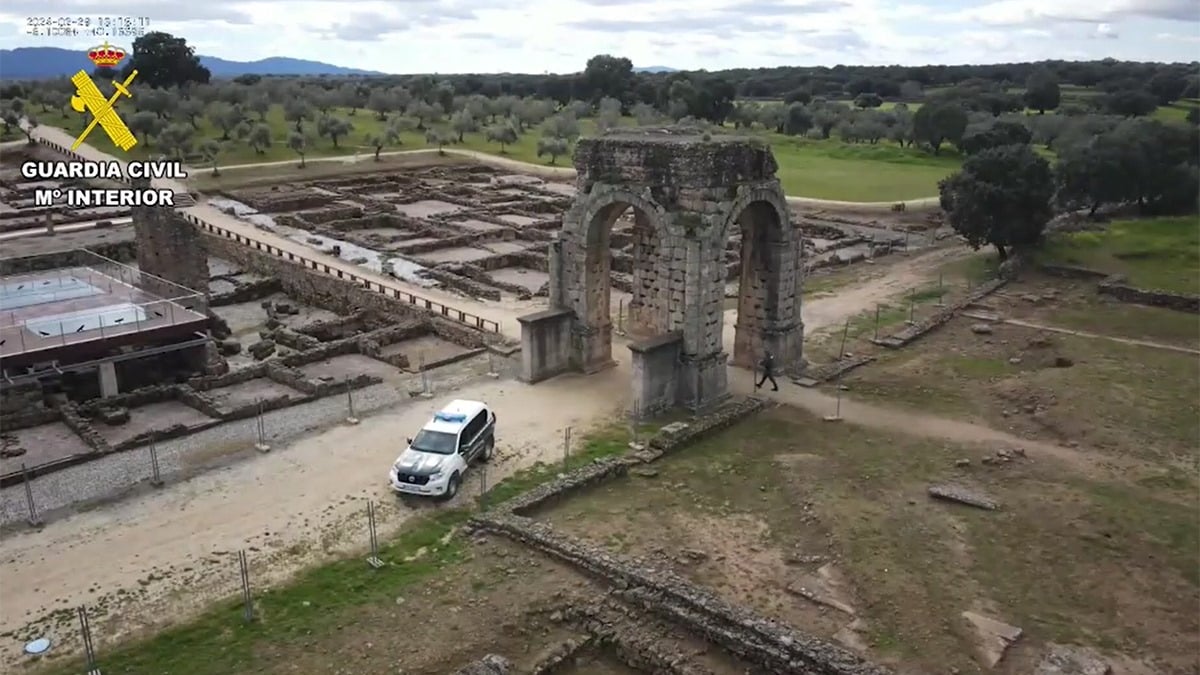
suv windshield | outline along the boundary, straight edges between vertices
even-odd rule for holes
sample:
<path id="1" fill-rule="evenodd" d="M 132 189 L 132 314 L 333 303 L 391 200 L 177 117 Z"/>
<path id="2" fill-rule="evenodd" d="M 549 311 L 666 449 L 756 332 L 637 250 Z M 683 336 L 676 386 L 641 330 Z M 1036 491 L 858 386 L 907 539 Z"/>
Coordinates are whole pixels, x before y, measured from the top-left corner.
<path id="1" fill-rule="evenodd" d="M 409 447 L 415 451 L 446 455 L 457 453 L 457 436 L 449 433 L 425 430 L 421 430 L 413 440 Z"/>

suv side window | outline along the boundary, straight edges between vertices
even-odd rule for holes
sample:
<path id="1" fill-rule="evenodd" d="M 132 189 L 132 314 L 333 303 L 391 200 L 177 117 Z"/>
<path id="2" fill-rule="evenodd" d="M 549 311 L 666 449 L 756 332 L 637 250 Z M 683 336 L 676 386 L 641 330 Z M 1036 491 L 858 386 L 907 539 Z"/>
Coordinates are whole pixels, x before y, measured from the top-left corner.
<path id="1" fill-rule="evenodd" d="M 460 437 L 460 448 L 465 447 L 475 439 L 486 424 L 487 418 L 486 412 L 480 412 L 465 425 Z"/>

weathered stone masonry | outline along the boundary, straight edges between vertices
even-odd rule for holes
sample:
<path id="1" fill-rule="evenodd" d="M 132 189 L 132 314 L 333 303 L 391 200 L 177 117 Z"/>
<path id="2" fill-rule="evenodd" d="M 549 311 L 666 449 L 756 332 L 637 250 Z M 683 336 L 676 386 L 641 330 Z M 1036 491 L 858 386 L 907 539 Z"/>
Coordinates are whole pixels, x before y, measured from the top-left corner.
<path id="1" fill-rule="evenodd" d="M 633 290 L 629 332 L 640 338 L 679 333 L 681 354 L 672 387 L 633 387 L 637 390 L 671 391 L 675 404 L 706 406 L 727 396 L 726 363 L 729 358 L 723 347 L 723 307 L 726 277 L 725 248 L 735 226 L 742 232 L 741 279 L 733 362 L 750 367 L 769 349 L 781 367 L 788 370 L 802 359 L 803 326 L 800 317 L 800 240 L 790 222 L 784 195 L 775 174 L 777 166 L 768 145 L 751 139 L 718 136 L 709 140 L 681 129 L 637 133 L 624 132 L 581 141 L 575 153 L 578 197 L 564 219 L 559 239 L 550 246 L 551 307 L 570 311 L 570 343 L 560 350 L 546 349 L 539 359 L 566 359 L 562 367 L 533 367 L 543 377 L 569 368 L 591 373 L 612 364 L 610 231 L 615 220 L 630 207 L 634 210 Z M 643 377 L 665 377 L 660 371 L 645 368 Z M 523 323 L 527 331 L 537 330 L 534 323 Z"/>

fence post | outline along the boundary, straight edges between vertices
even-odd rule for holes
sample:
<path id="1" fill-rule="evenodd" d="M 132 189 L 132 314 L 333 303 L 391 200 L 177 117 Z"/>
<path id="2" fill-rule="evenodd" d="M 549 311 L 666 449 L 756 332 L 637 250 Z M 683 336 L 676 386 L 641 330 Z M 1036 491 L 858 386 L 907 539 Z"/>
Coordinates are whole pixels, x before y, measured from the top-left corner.
<path id="1" fill-rule="evenodd" d="M 487 375 L 494 379 L 499 379 L 500 374 L 496 365 L 496 353 L 489 348 L 488 351 L 488 363 L 489 369 Z"/>
<path id="2" fill-rule="evenodd" d="M 484 497 L 487 491 L 487 463 L 482 463 L 479 470 L 480 480 L 480 492 L 479 494 L 481 505 Z"/>
<path id="3" fill-rule="evenodd" d="M 874 335 L 874 339 L 878 341 L 879 335 L 880 308 L 880 306 L 877 302 L 875 310 Z"/>
<path id="4" fill-rule="evenodd" d="M 153 487 L 161 487 L 164 483 L 161 477 L 160 466 L 155 442 L 151 441 L 149 445 L 149 454 L 151 466 L 151 477 L 150 482 Z"/>
<path id="5" fill-rule="evenodd" d="M 347 402 L 347 414 L 346 421 L 348 424 L 355 425 L 359 423 L 359 420 L 356 416 L 354 406 L 352 390 L 349 376 L 346 376 L 345 383 Z"/>
<path id="6" fill-rule="evenodd" d="M 424 352 L 420 352 L 418 359 L 419 368 L 421 375 L 422 390 L 420 394 L 421 398 L 432 398 L 433 394 L 430 380 L 428 372 L 426 368 L 426 362 Z"/>
<path id="7" fill-rule="evenodd" d="M 378 556 L 378 544 L 376 520 L 376 513 L 373 501 L 368 501 L 367 508 L 368 522 L 371 554 L 367 559 L 368 564 L 374 569 L 378 569 L 384 566 L 383 562 Z"/>
<path id="8" fill-rule="evenodd" d="M 915 288 L 910 290 L 910 298 L 909 317 L 908 322 L 910 325 L 915 323 L 914 319 L 915 317 Z"/>
<path id="9" fill-rule="evenodd" d="M 567 468 L 570 456 L 571 434 L 571 427 L 569 426 L 564 429 L 563 446 L 564 453 L 563 458 L 563 464 L 564 470 Z"/>
<path id="10" fill-rule="evenodd" d="M 81 636 L 84 648 L 87 671 L 87 675 L 101 675 L 101 672 L 97 666 L 93 641 L 90 629 L 90 623 L 87 616 L 86 606 L 78 606 L 77 613 L 80 624 Z"/>
<path id="11" fill-rule="evenodd" d="M 620 336 L 625 334 L 624 319 L 624 298 L 620 298 L 618 308 L 618 323 L 617 332 Z"/>
<path id="12" fill-rule="evenodd" d="M 842 374 L 840 371 L 835 379 L 836 397 L 835 411 L 833 415 L 826 416 L 822 419 L 827 422 L 841 422 L 842 418 L 840 414 L 842 384 Z"/>
<path id="13" fill-rule="evenodd" d="M 244 604 L 244 619 L 247 623 L 253 621 L 254 617 L 252 596 L 250 586 L 248 564 L 245 550 L 238 550 L 238 556 L 239 570 L 240 574 L 242 595 Z"/>
<path id="14" fill-rule="evenodd" d="M 938 283 L 938 300 L 937 304 L 940 308 L 945 306 L 944 296 L 943 273 L 939 272 Z"/>
<path id="15" fill-rule="evenodd" d="M 629 429 L 630 438 L 629 447 L 635 450 L 639 450 L 643 448 L 638 439 L 640 419 L 640 404 L 635 402 L 631 405 L 630 414 L 630 431 Z"/>
<path id="16" fill-rule="evenodd" d="M 848 335 L 848 332 L 850 320 L 846 319 L 840 345 L 839 352 L 838 360 L 840 361 L 845 358 L 845 346 Z"/>
<path id="17" fill-rule="evenodd" d="M 266 452 L 270 450 L 270 446 L 267 442 L 265 432 L 264 409 L 264 402 L 259 398 L 258 405 L 258 409 L 256 417 L 256 421 L 257 439 L 255 445 L 256 450 L 262 452 Z"/>
<path id="18" fill-rule="evenodd" d="M 41 527 L 42 521 L 37 510 L 32 490 L 31 479 L 28 472 L 26 464 L 22 462 L 21 469 L 25 491 L 28 512 L 27 521 L 30 526 L 35 527 Z"/>

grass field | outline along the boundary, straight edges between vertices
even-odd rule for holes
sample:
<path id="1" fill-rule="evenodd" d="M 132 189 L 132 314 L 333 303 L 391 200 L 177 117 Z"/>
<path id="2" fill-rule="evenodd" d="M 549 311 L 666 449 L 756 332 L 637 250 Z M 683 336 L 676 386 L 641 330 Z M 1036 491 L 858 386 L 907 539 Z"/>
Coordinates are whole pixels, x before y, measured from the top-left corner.
<path id="1" fill-rule="evenodd" d="M 974 634 L 962 624 L 960 612 L 973 609 L 1023 628 L 1022 644 L 1005 660 L 1026 664 L 1047 642 L 1066 642 L 1121 651 L 1132 657 L 1167 658 L 1179 663 L 1191 658 L 1190 647 L 1162 633 L 1182 635 L 1195 628 L 1198 547 L 1188 479 L 1161 490 L 1154 487 L 1159 474 L 1082 476 L 1046 455 L 996 468 L 979 463 L 989 450 L 872 431 L 855 425 L 830 425 L 804 411 L 781 406 L 658 463 L 653 479 L 634 477 L 600 487 L 559 504 L 538 519 L 625 555 L 649 557 L 696 551 L 701 554 L 675 570 L 718 594 L 751 606 L 763 614 L 828 638 L 856 634 L 869 654 L 904 672 L 979 672 Z M 925 494 L 927 485 L 949 481 L 992 496 L 1003 505 L 1000 511 L 987 512 L 933 502 Z M 852 616 L 795 596 L 796 586 L 853 608 Z M 1131 585 L 1114 597 L 1112 581 L 1119 579 Z M 966 469 L 956 465 L 962 457 L 972 461 Z M 1111 621 L 1118 606 L 1125 620 Z"/>
<path id="2" fill-rule="evenodd" d="M 937 182 L 958 168 L 959 160 L 953 156 L 933 157 L 924 152 L 887 143 L 871 146 L 845 144 L 835 140 L 816 141 L 773 134 L 762 134 L 771 143 L 780 167 L 779 175 L 786 194 L 813 198 L 863 202 L 917 199 L 936 195 Z M 287 147 L 286 140 L 295 127 L 285 120 L 281 108 L 277 106 L 268 111 L 266 122 L 271 129 L 274 144 L 261 155 L 244 143 L 231 140 L 218 160 L 219 166 L 298 159 L 298 155 Z M 361 110 L 353 117 L 341 110 L 340 115 L 353 122 L 354 130 L 335 147 L 329 139 L 315 137 L 315 124 L 304 124 L 308 140 L 307 158 L 374 152 L 362 142 L 367 134 L 380 132 L 387 126 L 371 113 Z M 538 158 L 536 151 L 540 132 L 535 128 L 524 133 L 517 142 L 504 148 L 504 157 L 545 166 L 550 158 Z M 65 117 L 59 112 L 36 113 L 40 123 L 65 129 L 74 134 L 82 130 L 84 118 L 75 114 Z M 501 154 L 500 145 L 486 141 L 483 133 L 469 133 L 454 147 L 494 154 Z M 384 151 L 428 148 L 423 132 L 414 131 L 403 134 L 400 145 L 385 147 Z M 120 154 L 103 133 L 94 130 L 87 141 L 104 152 Z M 196 140 L 221 137 L 221 133 L 206 120 L 199 118 Z M 151 143 L 139 143 L 131 153 L 134 157 L 145 157 L 157 152 Z M 583 134 L 594 133 L 593 121 L 581 120 Z M 570 165 L 570 157 L 559 157 L 557 165 Z"/>
<path id="3" fill-rule="evenodd" d="M 1104 231 L 1061 234 L 1051 237 L 1040 256 L 1043 261 L 1087 267 L 1109 273 L 1125 275 L 1131 285 L 1141 288 L 1171 291 L 1194 294 L 1200 292 L 1200 219 L 1195 216 L 1114 221 Z"/>

